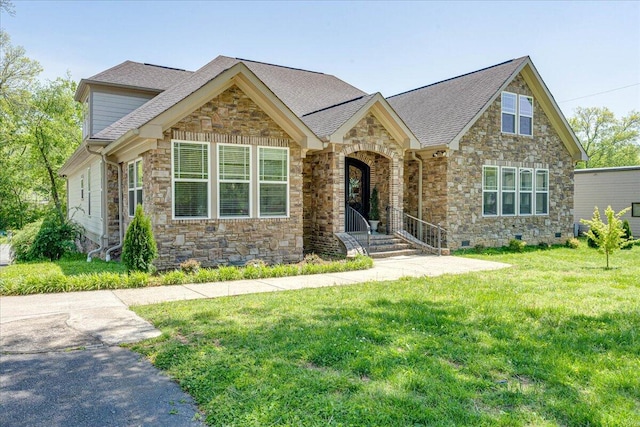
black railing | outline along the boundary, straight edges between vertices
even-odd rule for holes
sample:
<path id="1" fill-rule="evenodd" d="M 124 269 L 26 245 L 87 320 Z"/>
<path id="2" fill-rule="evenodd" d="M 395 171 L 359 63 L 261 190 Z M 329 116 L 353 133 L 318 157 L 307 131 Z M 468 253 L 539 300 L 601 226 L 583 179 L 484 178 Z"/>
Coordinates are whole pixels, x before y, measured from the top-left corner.
<path id="1" fill-rule="evenodd" d="M 346 206 L 345 231 L 357 240 L 360 245 L 365 251 L 367 255 L 369 254 L 370 238 L 371 231 L 367 220 L 356 210 L 349 206 Z"/>
<path id="2" fill-rule="evenodd" d="M 432 252 L 436 252 L 440 256 L 443 248 L 447 248 L 447 231 L 438 224 L 432 224 L 405 213 L 398 209 L 387 207 L 387 214 L 388 218 L 387 225 L 387 234 L 396 234 L 405 239 L 417 245 L 425 247 Z"/>

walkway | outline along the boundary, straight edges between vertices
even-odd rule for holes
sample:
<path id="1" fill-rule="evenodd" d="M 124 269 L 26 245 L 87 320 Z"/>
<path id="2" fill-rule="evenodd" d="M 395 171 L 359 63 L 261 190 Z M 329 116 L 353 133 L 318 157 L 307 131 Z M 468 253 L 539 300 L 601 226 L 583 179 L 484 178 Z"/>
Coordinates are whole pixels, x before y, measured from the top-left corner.
<path id="1" fill-rule="evenodd" d="M 0 267 L 3 266 L 10 264 L 11 260 L 11 254 L 10 250 L 11 248 L 9 244 L 0 244 Z"/>

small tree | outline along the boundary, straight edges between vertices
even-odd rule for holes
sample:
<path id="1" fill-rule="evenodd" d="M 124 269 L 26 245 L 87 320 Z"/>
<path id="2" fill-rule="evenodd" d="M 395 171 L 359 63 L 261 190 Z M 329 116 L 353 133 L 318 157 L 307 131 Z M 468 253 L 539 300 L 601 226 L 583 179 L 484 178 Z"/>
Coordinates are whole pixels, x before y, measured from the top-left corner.
<path id="1" fill-rule="evenodd" d="M 374 220 L 379 220 L 380 216 L 379 215 L 379 203 L 378 192 L 377 187 L 374 187 L 371 194 L 370 204 L 369 219 Z"/>
<path id="2" fill-rule="evenodd" d="M 152 262 L 158 255 L 156 243 L 152 231 L 150 218 L 145 215 L 142 206 L 138 205 L 136 208 L 134 217 L 126 231 L 123 247 L 122 256 L 122 260 L 128 272 L 133 271 L 138 271 L 149 272 L 152 266 Z"/>
<path id="3" fill-rule="evenodd" d="M 606 257 L 606 268 L 609 269 L 609 256 L 616 250 L 626 246 L 628 242 L 624 235 L 622 224 L 620 217 L 630 210 L 628 208 L 624 209 L 616 214 L 609 205 L 605 211 L 605 215 L 607 219 L 607 224 L 603 223 L 601 219 L 598 207 L 596 205 L 593 217 L 591 220 L 580 219 L 581 223 L 590 226 L 590 230 L 586 233 L 588 238 L 594 241 L 601 253 L 605 253 Z"/>

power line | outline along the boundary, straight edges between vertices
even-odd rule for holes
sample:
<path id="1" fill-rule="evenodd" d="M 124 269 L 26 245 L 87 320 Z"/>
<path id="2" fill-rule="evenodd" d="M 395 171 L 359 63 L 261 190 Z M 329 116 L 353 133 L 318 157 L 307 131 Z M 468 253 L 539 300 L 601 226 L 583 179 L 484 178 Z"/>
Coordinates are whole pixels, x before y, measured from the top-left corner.
<path id="1" fill-rule="evenodd" d="M 596 93 L 575 98 L 567 100 L 561 101 L 559 101 L 559 103 L 563 103 L 573 101 L 590 97 L 608 93 L 628 88 L 640 85 L 640 83 L 636 83 L 634 84 L 633 84 L 608 90 L 606 91 Z"/>

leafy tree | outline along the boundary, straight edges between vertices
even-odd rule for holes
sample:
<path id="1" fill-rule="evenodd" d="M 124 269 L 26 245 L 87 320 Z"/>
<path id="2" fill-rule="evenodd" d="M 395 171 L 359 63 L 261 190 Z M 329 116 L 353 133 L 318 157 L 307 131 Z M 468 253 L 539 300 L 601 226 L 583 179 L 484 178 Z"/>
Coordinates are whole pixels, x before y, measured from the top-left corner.
<path id="1" fill-rule="evenodd" d="M 629 242 L 624 236 L 623 226 L 620 217 L 630 210 L 630 208 L 623 209 L 616 214 L 609 205 L 605 211 L 605 215 L 607 219 L 607 224 L 602 222 L 598 207 L 596 205 L 593 217 L 591 220 L 580 219 L 581 223 L 590 226 L 590 230 L 586 233 L 588 238 L 594 241 L 600 252 L 606 254 L 606 268 L 609 269 L 609 256 L 616 250 L 626 246 Z"/>
<path id="2" fill-rule="evenodd" d="M 122 255 L 122 260 L 126 267 L 127 271 L 138 271 L 149 272 L 152 268 L 152 262 L 158 255 L 156 243 L 153 234 L 150 218 L 144 214 L 142 205 L 137 205 L 134 217 L 127 229 L 124 240 Z"/>
<path id="3" fill-rule="evenodd" d="M 588 161 L 579 163 L 577 168 L 589 168 L 623 166 L 640 165 L 640 112 L 633 111 L 618 120 L 609 109 L 594 107 L 587 108 L 577 107 L 574 116 L 570 118 L 569 122 L 589 157 Z"/>

